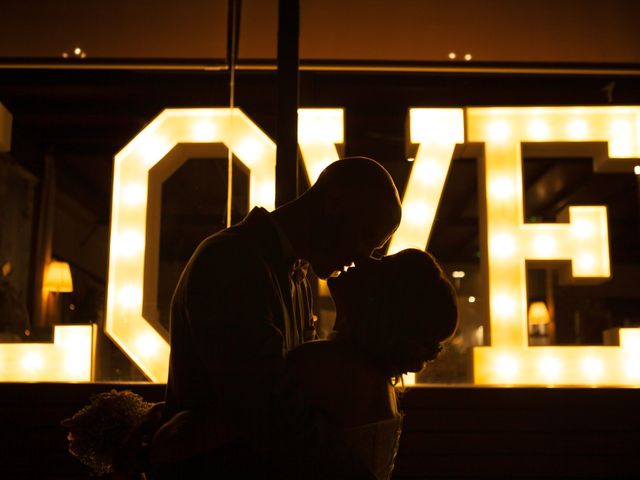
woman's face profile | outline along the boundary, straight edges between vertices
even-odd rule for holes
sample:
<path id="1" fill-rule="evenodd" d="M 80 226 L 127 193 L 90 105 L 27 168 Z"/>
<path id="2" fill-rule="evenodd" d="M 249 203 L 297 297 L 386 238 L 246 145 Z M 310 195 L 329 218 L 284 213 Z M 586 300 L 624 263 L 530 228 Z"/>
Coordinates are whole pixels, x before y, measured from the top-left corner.
<path id="1" fill-rule="evenodd" d="M 327 283 L 336 308 L 336 322 L 333 329 L 338 330 L 344 327 L 347 322 L 357 316 L 367 315 L 368 304 L 367 300 L 384 294 L 384 292 L 378 291 L 381 287 L 380 276 L 384 274 L 383 260 L 369 258 L 360 261 L 336 277 L 329 278 Z"/>

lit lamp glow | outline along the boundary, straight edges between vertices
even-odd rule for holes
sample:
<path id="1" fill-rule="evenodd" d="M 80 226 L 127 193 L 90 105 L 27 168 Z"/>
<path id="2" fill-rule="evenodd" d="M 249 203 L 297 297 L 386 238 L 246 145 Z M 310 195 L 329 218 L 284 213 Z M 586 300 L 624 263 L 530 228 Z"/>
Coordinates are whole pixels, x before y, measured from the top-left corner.
<path id="1" fill-rule="evenodd" d="M 530 339 L 530 346 L 548 345 L 548 327 L 551 322 L 550 314 L 545 303 L 541 301 L 531 302 L 528 311 L 528 322 L 530 335 L 534 335 Z M 550 364 L 547 360 L 544 364 Z M 549 357 L 544 357 L 548 360 Z"/>
<path id="2" fill-rule="evenodd" d="M 538 326 L 542 325 L 547 326 L 550 322 L 550 315 L 545 303 L 541 301 L 537 301 L 530 304 L 528 312 L 528 319 L 529 325 L 534 325 Z"/>
<path id="3" fill-rule="evenodd" d="M 48 266 L 46 270 L 43 284 L 43 288 L 48 291 L 63 293 L 73 292 L 73 283 L 69 264 L 66 262 L 56 261 L 52 261 Z"/>

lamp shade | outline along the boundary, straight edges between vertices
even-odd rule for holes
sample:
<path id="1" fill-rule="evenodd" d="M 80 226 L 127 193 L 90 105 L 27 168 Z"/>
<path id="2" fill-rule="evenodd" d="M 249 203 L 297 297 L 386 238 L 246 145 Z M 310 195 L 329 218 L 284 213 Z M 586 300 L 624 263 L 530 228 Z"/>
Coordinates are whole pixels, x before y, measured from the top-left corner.
<path id="1" fill-rule="evenodd" d="M 550 322 L 550 317 L 549 312 L 545 303 L 541 301 L 537 301 L 530 304 L 528 312 L 528 319 L 529 325 L 548 325 Z"/>
<path id="2" fill-rule="evenodd" d="M 45 275 L 43 287 L 45 290 L 57 292 L 73 292 L 73 287 L 72 278 L 69 264 L 67 262 L 53 261 L 48 266 Z"/>

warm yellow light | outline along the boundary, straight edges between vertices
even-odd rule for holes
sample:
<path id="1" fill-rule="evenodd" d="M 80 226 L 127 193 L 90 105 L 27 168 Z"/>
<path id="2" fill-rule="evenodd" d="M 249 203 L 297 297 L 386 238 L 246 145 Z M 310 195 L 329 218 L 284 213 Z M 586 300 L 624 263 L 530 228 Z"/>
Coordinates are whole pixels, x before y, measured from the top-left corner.
<path id="1" fill-rule="evenodd" d="M 577 261 L 577 270 L 582 271 L 588 271 L 592 269 L 595 264 L 595 259 L 593 255 L 589 253 L 578 254 Z"/>
<path id="2" fill-rule="evenodd" d="M 131 182 L 131 183 L 122 187 L 123 192 L 122 197 L 123 206 L 138 207 L 142 205 L 146 200 L 147 193 L 146 189 L 146 185 L 139 183 L 135 182 Z"/>
<path id="3" fill-rule="evenodd" d="M 640 385 L 640 328 L 621 328 L 618 330 L 619 340 L 619 344 L 625 354 L 624 361 L 624 371 L 626 376 L 632 384 L 637 386 Z"/>
<path id="4" fill-rule="evenodd" d="M 549 235 L 542 234 L 535 237 L 534 242 L 534 249 L 537 255 L 542 258 L 547 257 L 547 258 L 552 257 L 556 250 L 556 243 L 553 237 Z"/>
<path id="5" fill-rule="evenodd" d="M 318 279 L 318 295 L 321 297 L 330 297 L 330 291 L 326 280 L 322 279 Z"/>
<path id="6" fill-rule="evenodd" d="M 310 109 L 300 109 L 298 113 L 298 139 L 299 143 L 314 143 L 331 145 L 343 142 L 343 109 L 325 108 Z"/>
<path id="7" fill-rule="evenodd" d="M 322 170 L 341 156 L 335 146 L 344 142 L 344 109 L 330 108 L 324 109 L 298 109 L 298 141 L 309 181 L 312 185 L 316 181 Z"/>
<path id="8" fill-rule="evenodd" d="M 634 165 L 634 174 L 636 175 L 640 175 L 640 165 L 636 165 L 635 167 Z"/>
<path id="9" fill-rule="evenodd" d="M 410 119 L 410 141 L 418 144 L 418 149 L 407 184 L 403 200 L 403 214 L 401 223 L 391 240 L 388 253 L 392 254 L 409 247 L 424 249 L 428 241 L 456 145 L 464 141 L 464 122 L 462 109 L 428 109 L 412 108 L 409 113 Z"/>
<path id="10" fill-rule="evenodd" d="M 506 141 L 510 134 L 511 130 L 509 123 L 503 120 L 495 120 L 488 124 L 488 138 L 493 141 L 497 142 L 501 142 Z"/>
<path id="11" fill-rule="evenodd" d="M 115 243 L 116 243 L 114 247 L 117 254 L 123 257 L 132 257 L 138 255 L 144 251 L 144 238 L 140 232 L 135 230 L 125 230 L 118 238 L 114 239 Z"/>
<path id="12" fill-rule="evenodd" d="M 213 142 L 219 137 L 219 133 L 215 122 L 208 120 L 203 120 L 198 122 L 193 125 L 193 135 L 194 139 L 198 142 Z"/>
<path id="13" fill-rule="evenodd" d="M 466 274 L 465 273 L 464 271 L 459 271 L 457 270 L 452 272 L 452 277 L 458 279 L 464 278 Z"/>
<path id="14" fill-rule="evenodd" d="M 550 382 L 555 382 L 560 378 L 562 366 L 560 361 L 556 358 L 549 355 L 541 357 L 539 364 L 539 370 L 540 374 Z"/>
<path id="15" fill-rule="evenodd" d="M 617 120 L 611 123 L 611 139 L 609 145 L 609 151 L 611 156 L 622 157 L 629 157 L 634 155 L 634 145 L 637 140 L 632 136 L 634 135 L 632 124 L 626 120 Z"/>
<path id="16" fill-rule="evenodd" d="M 634 159 L 640 157 L 640 107 L 510 107 L 506 108 L 470 108 L 466 110 L 467 141 L 484 144 L 481 168 L 485 175 L 486 196 L 480 210 L 481 220 L 486 226 L 486 237 L 481 238 L 484 277 L 488 282 L 491 347 L 474 347 L 474 377 L 477 384 L 507 383 L 521 385 L 529 384 L 580 385 L 638 385 L 638 380 L 625 373 L 631 363 L 628 356 L 633 354 L 620 347 L 528 347 L 527 296 L 525 261 L 530 260 L 571 260 L 571 278 L 593 281 L 610 278 L 607 214 L 605 206 L 584 206 L 570 207 L 560 215 L 557 223 L 524 223 L 522 188 L 522 153 L 529 143 L 547 142 L 544 148 L 536 147 L 536 155 L 556 157 L 564 155 L 584 156 L 584 146 L 574 142 L 609 142 L 609 158 L 603 158 L 599 149 L 594 147 L 594 168 L 598 171 L 631 171 Z M 504 358 L 505 349 L 518 366 L 515 370 Z M 531 320 L 532 324 L 546 322 L 546 320 Z"/>
<path id="17" fill-rule="evenodd" d="M 595 227 L 593 223 L 585 220 L 580 221 L 576 221 L 571 227 L 571 231 L 574 236 L 580 239 L 585 239 L 590 237 L 594 235 L 595 231 Z"/>
<path id="18" fill-rule="evenodd" d="M 624 371 L 627 377 L 632 384 L 640 384 L 640 356 L 636 356 L 631 358 L 625 363 L 624 367 Z"/>
<path id="19" fill-rule="evenodd" d="M 619 331 L 619 339 L 620 347 L 631 352 L 635 352 L 640 354 L 640 328 L 621 328 Z"/>
<path id="20" fill-rule="evenodd" d="M 54 327 L 54 343 L 16 343 L 0 344 L 0 382 L 20 382 L 24 381 L 41 382 L 51 381 L 55 382 L 92 381 L 94 332 L 92 325 L 66 325 Z"/>
<path id="21" fill-rule="evenodd" d="M 495 314 L 499 317 L 506 318 L 512 317 L 516 312 L 516 302 L 514 298 L 510 295 L 506 294 L 495 294 L 492 303 L 492 309 Z"/>
<path id="22" fill-rule="evenodd" d="M 469 296 L 468 298 L 468 302 L 471 303 L 475 303 L 476 301 L 476 297 L 474 296 Z"/>
<path id="23" fill-rule="evenodd" d="M 69 264 L 66 262 L 56 261 L 52 261 L 48 266 L 46 270 L 43 284 L 43 288 L 48 291 L 57 292 L 73 292 L 73 283 Z"/>
<path id="24" fill-rule="evenodd" d="M 416 384 L 416 374 L 412 372 L 405 374 L 402 377 L 402 382 L 398 384 L 398 387 L 407 386 L 412 386 Z"/>
<path id="25" fill-rule="evenodd" d="M 464 124 L 468 125 L 467 142 L 484 144 L 484 168 L 487 196 L 481 210 L 486 227 L 482 257 L 490 261 L 484 273 L 488 283 L 488 306 L 492 346 L 474 348 L 474 375 L 477 383 L 542 384 L 639 385 L 630 373 L 636 347 L 527 347 L 526 260 L 571 260 L 574 278 L 608 278 L 610 274 L 606 208 L 598 206 L 569 208 L 568 223 L 524 224 L 522 204 L 522 142 L 577 142 L 609 142 L 609 158 L 594 157 L 595 169 L 605 171 L 612 166 L 621 171 L 632 171 L 631 159 L 640 157 L 640 109 L 636 107 L 576 107 L 527 108 L 470 108 L 465 122 L 462 109 L 410 109 L 411 142 L 419 144 L 403 202 L 408 211 L 392 240 L 389 254 L 408 246 L 426 247 L 455 147 L 465 141 Z M 169 345 L 142 315 L 145 254 L 139 248 L 141 238 L 153 243 L 155 236 L 146 230 L 150 170 L 166 156 L 176 162 L 176 145 L 202 142 L 225 144 L 251 172 L 250 205 L 271 199 L 266 208 L 272 210 L 275 180 L 275 144 L 238 109 L 177 109 L 164 111 L 115 157 L 108 295 L 105 332 L 154 381 L 166 381 Z M 299 115 L 302 154 L 310 181 L 314 182 L 321 169 L 339 157 L 335 144 L 343 142 L 343 112 L 339 108 Z M 20 362 L 37 367 L 37 360 L 24 360 L 24 352 L 41 352 L 31 343 L 19 356 L 7 356 L 6 345 L 0 345 L 0 370 L 8 358 L 14 358 L 11 371 L 25 373 Z M 69 355 L 60 354 L 56 369 L 67 375 L 73 370 Z M 119 244 L 137 244 L 138 255 L 121 255 Z M 544 356 L 555 359 L 560 367 L 555 369 Z M 47 369 L 50 363 L 45 355 L 42 369 Z"/>
<path id="26" fill-rule="evenodd" d="M 142 356 L 149 357 L 155 355 L 160 351 L 161 345 L 158 341 L 158 337 L 146 334 L 142 334 L 136 342 L 136 346 Z"/>
<path id="27" fill-rule="evenodd" d="M 263 153 L 262 146 L 260 142 L 254 139 L 250 138 L 246 138 L 239 143 L 237 147 L 237 154 L 250 165 L 258 161 Z"/>
<path id="28" fill-rule="evenodd" d="M 586 357 L 582 363 L 582 370 L 586 378 L 591 381 L 596 380 L 603 374 L 604 368 L 602 360 L 598 358 L 592 357 Z"/>
<path id="29" fill-rule="evenodd" d="M 509 354 L 502 354 L 496 358 L 496 362 L 494 367 L 496 376 L 499 379 L 503 382 L 509 382 L 513 380 L 517 375 L 519 371 L 519 362 L 517 357 L 513 355 Z"/>
<path id="30" fill-rule="evenodd" d="M 448 58 L 453 60 L 454 59 L 456 58 L 456 54 L 454 52 L 450 52 L 448 55 Z"/>
<path id="31" fill-rule="evenodd" d="M 568 140 L 583 140 L 587 138 L 588 128 L 587 123 L 583 120 L 573 120 L 568 123 L 567 129 L 568 131 Z"/>
<path id="32" fill-rule="evenodd" d="M 405 202 L 403 206 L 403 217 L 407 217 L 406 218 L 405 222 L 416 225 L 421 226 L 424 222 L 425 217 L 429 215 L 429 214 L 432 209 L 426 202 L 422 201 L 415 201 L 413 202 Z"/>
<path id="33" fill-rule="evenodd" d="M 22 358 L 20 364 L 23 370 L 29 373 L 37 372 L 42 369 L 44 365 L 44 361 L 41 354 L 35 351 L 31 351 L 25 353 Z"/>
<path id="34" fill-rule="evenodd" d="M 503 177 L 499 177 L 490 182 L 489 189 L 489 193 L 493 199 L 500 200 L 511 200 L 516 192 L 516 188 L 511 179 Z"/>
<path id="35" fill-rule="evenodd" d="M 441 165 L 439 165 L 435 159 L 426 158 L 418 164 L 414 164 L 412 171 L 415 181 L 428 185 L 433 185 L 439 183 L 446 174 Z"/>
<path id="36" fill-rule="evenodd" d="M 12 116 L 8 110 L 0 102 L 0 152 L 6 152 L 10 151 L 11 147 Z"/>
<path id="37" fill-rule="evenodd" d="M 146 135 L 141 138 L 139 147 L 141 159 L 146 167 L 154 166 L 157 161 L 165 156 L 172 146 L 165 137 L 149 134 L 151 135 Z"/>
<path id="38" fill-rule="evenodd" d="M 534 302 L 529 306 L 528 315 L 528 321 L 529 325 L 546 325 L 550 323 L 550 317 L 549 312 L 545 303 L 541 301 Z"/>
<path id="39" fill-rule="evenodd" d="M 516 242 L 514 236 L 506 233 L 499 233 L 494 235 L 491 239 L 491 246 L 490 246 L 492 255 L 498 258 L 507 258 L 511 257 L 515 254 L 516 250 Z"/>
<path id="40" fill-rule="evenodd" d="M 532 120 L 529 125 L 529 133 L 532 138 L 536 140 L 541 141 L 548 139 L 550 132 L 549 127 L 547 123 L 541 120 Z"/>
<path id="41" fill-rule="evenodd" d="M 257 205 L 263 205 L 272 203 L 276 193 L 275 184 L 267 182 L 261 182 L 255 186 L 255 200 Z"/>
<path id="42" fill-rule="evenodd" d="M 123 286 L 118 293 L 118 299 L 119 305 L 123 308 L 128 310 L 132 310 L 140 307 L 142 303 L 142 289 L 136 284 Z"/>

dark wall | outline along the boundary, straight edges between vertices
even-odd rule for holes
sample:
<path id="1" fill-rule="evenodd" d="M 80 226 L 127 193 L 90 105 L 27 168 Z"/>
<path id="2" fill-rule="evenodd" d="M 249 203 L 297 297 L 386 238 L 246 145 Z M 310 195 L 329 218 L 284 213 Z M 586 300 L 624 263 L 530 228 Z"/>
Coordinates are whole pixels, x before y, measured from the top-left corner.
<path id="1" fill-rule="evenodd" d="M 510 479 L 637 479 L 640 466 L 640 389 L 484 388 L 419 387 L 409 390 L 399 400 L 405 415 L 405 424 L 393 479 Z M 146 384 L 0 384 L 0 478 L 7 480 L 22 479 L 89 479 L 88 470 L 66 451 L 66 430 L 58 424 L 86 404 L 90 394 L 113 389 L 129 389 L 141 394 L 149 401 L 162 400 L 164 385 Z"/>

